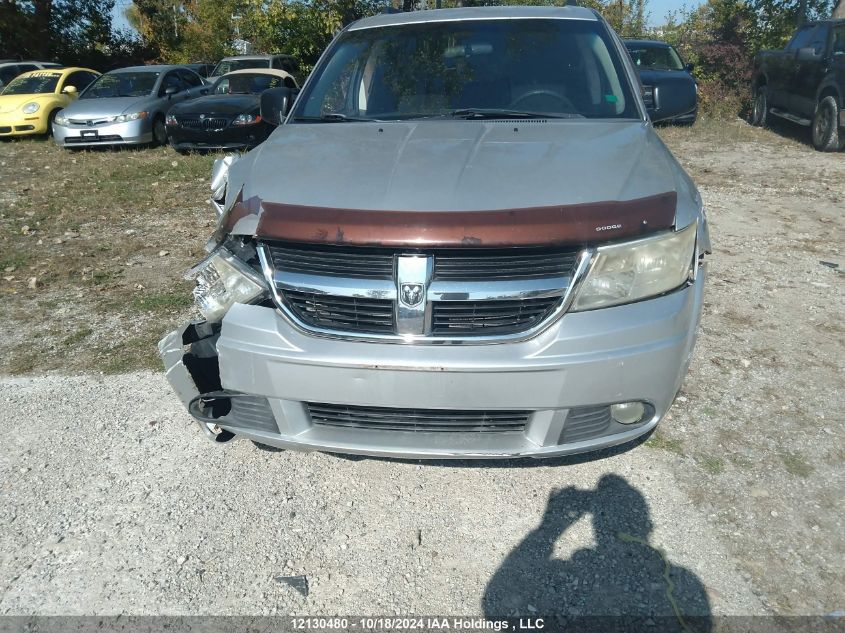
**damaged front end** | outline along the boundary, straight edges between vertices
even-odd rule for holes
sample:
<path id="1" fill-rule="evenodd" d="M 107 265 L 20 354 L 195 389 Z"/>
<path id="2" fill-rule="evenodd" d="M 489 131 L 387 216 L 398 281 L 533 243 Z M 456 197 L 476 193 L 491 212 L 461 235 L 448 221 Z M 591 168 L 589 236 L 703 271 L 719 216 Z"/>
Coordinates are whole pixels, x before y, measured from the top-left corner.
<path id="1" fill-rule="evenodd" d="M 231 211 L 238 201 L 226 203 L 229 169 L 239 157 L 228 156 L 215 162 L 211 185 L 212 193 L 211 202 L 219 218 L 217 229 L 207 245 L 210 255 L 186 273 L 186 278 L 197 282 L 193 292 L 195 303 L 204 320 L 193 321 L 165 336 L 158 346 L 169 383 L 207 437 L 212 441 L 222 443 L 233 439 L 236 435 L 220 427 L 233 413 L 233 400 L 240 399 L 234 407 L 236 411 L 245 407 L 262 408 L 267 400 L 223 389 L 221 382 L 218 355 L 216 345 L 221 332 L 221 321 L 228 311 L 235 303 L 272 305 L 269 289 L 263 275 L 254 240 L 250 235 L 228 235 L 226 224 Z M 264 400 L 256 403 L 247 400 Z"/>

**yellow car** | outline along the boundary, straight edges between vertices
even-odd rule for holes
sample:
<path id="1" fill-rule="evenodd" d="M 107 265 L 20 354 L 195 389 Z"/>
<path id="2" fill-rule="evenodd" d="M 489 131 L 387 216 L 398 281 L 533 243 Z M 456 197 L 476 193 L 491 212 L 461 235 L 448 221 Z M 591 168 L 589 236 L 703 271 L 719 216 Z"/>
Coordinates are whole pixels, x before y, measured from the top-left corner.
<path id="1" fill-rule="evenodd" d="M 69 67 L 68 68 L 42 69 L 21 74 L 6 85 L 0 94 L 0 138 L 51 133 L 52 121 L 57 113 L 72 102 L 82 90 L 101 74 L 87 68 Z"/>

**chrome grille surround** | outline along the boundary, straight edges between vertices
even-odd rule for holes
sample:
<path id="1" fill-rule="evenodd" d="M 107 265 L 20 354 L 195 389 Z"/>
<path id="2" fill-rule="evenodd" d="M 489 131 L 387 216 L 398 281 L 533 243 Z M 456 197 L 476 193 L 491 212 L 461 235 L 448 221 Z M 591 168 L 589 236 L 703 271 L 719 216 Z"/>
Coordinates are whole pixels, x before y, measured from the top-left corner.
<path id="1" fill-rule="evenodd" d="M 269 243 L 260 243 L 257 249 L 263 272 L 271 288 L 276 305 L 292 324 L 303 332 L 324 337 L 364 341 L 416 344 L 488 344 L 528 339 L 538 334 L 563 315 L 569 307 L 590 266 L 594 249 L 545 251 L 546 258 L 558 257 L 563 263 L 546 267 L 551 276 L 537 276 L 529 270 L 535 263 L 521 255 L 536 255 L 528 248 L 521 254 L 509 249 L 511 260 L 502 268 L 514 267 L 519 259 L 526 260 L 521 273 L 504 279 L 482 273 L 475 279 L 461 279 L 453 260 L 466 258 L 466 269 L 474 274 L 481 268 L 477 262 L 490 264 L 488 249 L 447 249 L 415 252 L 413 248 L 375 249 L 353 247 L 337 252 L 359 251 L 372 255 L 372 251 L 381 251 L 390 261 L 391 277 L 386 278 L 384 261 L 366 260 L 365 276 L 341 275 L 327 266 L 327 260 L 314 253 L 340 247 Z M 389 302 L 393 307 L 393 330 L 340 327 L 324 319 L 310 319 L 311 315 L 330 308 L 334 299 L 345 306 Z M 486 318 L 491 314 L 502 313 L 509 303 L 519 317 L 509 328 L 506 318 Z M 316 307 L 309 313 L 297 309 L 296 298 L 308 294 Z M 439 277 L 436 272 L 439 253 L 450 259 L 450 272 Z M 454 311 L 460 316 L 444 328 L 444 314 Z M 287 269 L 278 268 L 285 260 L 280 251 L 288 251 L 287 261 L 296 261 Z M 306 259 L 290 257 L 290 251 L 310 251 Z M 303 272 L 314 264 L 315 272 Z M 495 327 L 483 327 L 484 322 Z"/>

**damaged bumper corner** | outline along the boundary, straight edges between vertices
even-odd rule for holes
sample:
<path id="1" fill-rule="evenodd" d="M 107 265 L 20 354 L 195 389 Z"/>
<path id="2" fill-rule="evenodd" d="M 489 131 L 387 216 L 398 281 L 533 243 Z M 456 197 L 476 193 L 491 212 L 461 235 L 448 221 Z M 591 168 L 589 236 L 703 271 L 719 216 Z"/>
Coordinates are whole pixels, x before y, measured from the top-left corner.
<path id="1" fill-rule="evenodd" d="M 219 326 L 215 326 L 204 321 L 193 321 L 167 334 L 158 344 L 159 353 L 164 365 L 166 377 L 171 387 L 197 422 L 204 435 L 210 440 L 216 443 L 225 442 L 234 437 L 231 433 L 223 431 L 212 421 L 213 407 L 208 416 L 198 414 L 197 401 L 202 394 L 220 390 L 218 362 L 215 347 L 216 340 L 219 335 Z"/>

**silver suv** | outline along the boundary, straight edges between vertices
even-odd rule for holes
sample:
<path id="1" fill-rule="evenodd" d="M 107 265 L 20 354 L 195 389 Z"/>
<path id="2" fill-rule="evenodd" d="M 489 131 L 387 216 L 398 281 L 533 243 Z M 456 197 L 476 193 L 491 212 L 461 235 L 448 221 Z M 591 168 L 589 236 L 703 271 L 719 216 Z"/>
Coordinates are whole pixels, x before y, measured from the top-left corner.
<path id="1" fill-rule="evenodd" d="M 702 201 L 693 183 L 654 132 L 635 71 L 621 41 L 597 13 L 585 8 L 498 7 L 439 10 L 376 16 L 349 25 L 332 41 L 299 95 L 284 87 L 265 92 L 261 118 L 279 125 L 267 141 L 238 160 L 231 156 L 216 163 L 211 195 L 220 216 L 206 259 L 194 268 L 196 301 L 204 316 L 165 337 L 159 344 L 169 381 L 210 440 L 225 441 L 240 436 L 275 447 L 422 458 L 549 457 L 625 443 L 652 430 L 668 410 L 688 369 L 701 309 L 709 239 Z"/>

